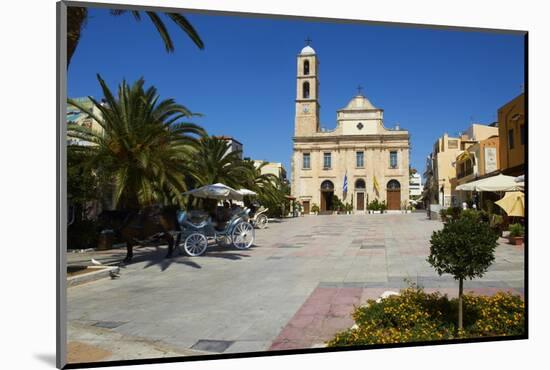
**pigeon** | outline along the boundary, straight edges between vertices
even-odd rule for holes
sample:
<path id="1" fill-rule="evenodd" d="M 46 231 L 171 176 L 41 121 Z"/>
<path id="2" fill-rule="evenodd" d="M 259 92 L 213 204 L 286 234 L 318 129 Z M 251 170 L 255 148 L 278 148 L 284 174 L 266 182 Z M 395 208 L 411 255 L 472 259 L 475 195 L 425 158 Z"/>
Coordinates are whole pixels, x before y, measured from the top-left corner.
<path id="1" fill-rule="evenodd" d="M 91 262 L 95 265 L 103 265 L 102 263 L 98 261 L 93 258 L 92 257 Z"/>
<path id="2" fill-rule="evenodd" d="M 110 271 L 110 275 L 111 279 L 116 279 L 120 277 L 120 274 L 115 271 Z"/>

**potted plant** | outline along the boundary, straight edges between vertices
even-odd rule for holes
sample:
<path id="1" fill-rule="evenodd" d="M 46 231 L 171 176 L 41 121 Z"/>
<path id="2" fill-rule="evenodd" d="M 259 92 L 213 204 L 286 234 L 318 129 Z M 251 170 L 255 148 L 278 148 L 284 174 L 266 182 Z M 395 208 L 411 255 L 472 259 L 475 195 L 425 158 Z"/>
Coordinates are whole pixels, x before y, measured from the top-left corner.
<path id="1" fill-rule="evenodd" d="M 525 230 L 523 225 L 519 223 L 515 223 L 510 225 L 509 230 L 510 232 L 508 237 L 510 245 L 511 244 L 516 245 L 520 245 L 524 243 L 524 234 Z"/>
<path id="2" fill-rule="evenodd" d="M 370 209 L 372 212 L 373 213 L 381 213 L 381 205 L 378 199 L 374 199 L 369 205 Z"/>
<path id="3" fill-rule="evenodd" d="M 311 213 L 312 211 L 315 215 L 319 215 L 318 214 L 320 210 L 318 205 L 317 204 L 313 204 L 311 208 Z"/>
<path id="4" fill-rule="evenodd" d="M 351 203 L 347 203 L 345 209 L 347 213 L 348 214 L 352 214 L 353 210 L 353 205 Z"/>

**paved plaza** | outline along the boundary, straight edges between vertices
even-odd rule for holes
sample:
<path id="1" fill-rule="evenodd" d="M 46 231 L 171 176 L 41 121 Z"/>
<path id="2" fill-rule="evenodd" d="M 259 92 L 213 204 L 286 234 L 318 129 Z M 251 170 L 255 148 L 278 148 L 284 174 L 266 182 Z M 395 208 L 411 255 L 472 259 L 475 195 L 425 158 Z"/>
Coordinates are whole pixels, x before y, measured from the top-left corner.
<path id="1" fill-rule="evenodd" d="M 119 279 L 103 279 L 68 289 L 68 344 L 90 345 L 105 351 L 101 360 L 124 359 L 127 352 L 134 358 L 215 353 L 229 353 L 319 347 L 337 332 L 354 325 L 350 315 L 354 307 L 389 290 L 397 291 L 408 285 L 407 280 L 422 286 L 428 291 L 436 290 L 456 297 L 459 285 L 449 275 L 439 276 L 426 261 L 429 251 L 429 240 L 433 231 L 442 228 L 441 222 L 427 219 L 425 213 L 399 214 L 309 216 L 271 222 L 266 230 L 256 230 L 256 243 L 251 249 L 244 251 L 229 248 L 211 247 L 204 256 L 191 258 L 180 254 L 171 259 L 164 259 L 165 248 L 140 248 L 133 263 L 122 268 Z M 524 247 L 508 245 L 502 238 L 497 249 L 495 262 L 483 278 L 464 282 L 465 290 L 480 294 L 492 294 L 498 291 L 509 291 L 523 295 L 524 281 Z M 124 256 L 122 249 L 119 254 L 95 252 L 69 255 L 69 262 L 89 261 L 91 257 L 108 262 Z M 124 350 L 124 343 L 136 343 L 145 349 L 137 353 Z"/>

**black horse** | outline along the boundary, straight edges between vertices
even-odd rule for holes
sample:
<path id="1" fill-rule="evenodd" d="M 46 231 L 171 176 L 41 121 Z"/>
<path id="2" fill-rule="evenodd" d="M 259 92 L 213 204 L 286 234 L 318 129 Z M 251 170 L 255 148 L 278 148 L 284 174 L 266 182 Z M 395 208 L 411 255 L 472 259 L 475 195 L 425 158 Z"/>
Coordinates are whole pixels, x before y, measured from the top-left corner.
<path id="1" fill-rule="evenodd" d="M 130 262 L 133 256 L 133 247 L 136 245 L 143 245 L 155 240 L 164 240 L 168 245 L 168 251 L 166 258 L 172 257 L 175 241 L 172 232 L 178 230 L 177 213 L 177 209 L 173 207 L 151 206 L 140 210 L 130 211 L 103 211 L 99 216 L 99 221 L 103 229 L 112 229 L 117 237 L 123 242 L 125 242 L 127 247 L 127 253 L 124 263 Z"/>

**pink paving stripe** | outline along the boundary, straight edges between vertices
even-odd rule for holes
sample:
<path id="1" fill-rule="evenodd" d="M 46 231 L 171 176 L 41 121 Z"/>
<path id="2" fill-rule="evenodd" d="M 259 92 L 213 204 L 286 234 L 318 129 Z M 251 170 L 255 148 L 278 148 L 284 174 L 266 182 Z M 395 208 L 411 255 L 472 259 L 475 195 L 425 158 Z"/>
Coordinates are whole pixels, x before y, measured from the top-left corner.
<path id="1" fill-rule="evenodd" d="M 336 332 L 344 330 L 351 327 L 354 323 L 350 315 L 354 311 L 354 306 L 359 305 L 363 289 L 359 288 L 331 288 L 319 287 L 312 293 L 281 332 L 271 345 L 270 350 L 310 348 L 314 345 L 322 344 L 331 338 Z"/>
<path id="2" fill-rule="evenodd" d="M 333 337 L 336 333 L 350 328 L 354 323 L 351 315 L 355 307 L 365 303 L 370 299 L 376 299 L 386 291 L 399 291 L 399 289 L 381 288 L 339 288 L 317 287 L 283 329 L 268 350 L 281 350 L 310 348 L 318 345 L 322 345 Z M 515 294 L 519 294 L 523 299 L 523 293 L 513 289 L 491 288 L 477 288 L 469 289 L 465 288 L 465 293 L 480 295 L 493 295 L 500 291 L 505 291 Z M 426 288 L 425 292 L 430 293 L 437 291 L 450 297 L 456 297 L 458 292 L 454 288 L 436 289 Z"/>

